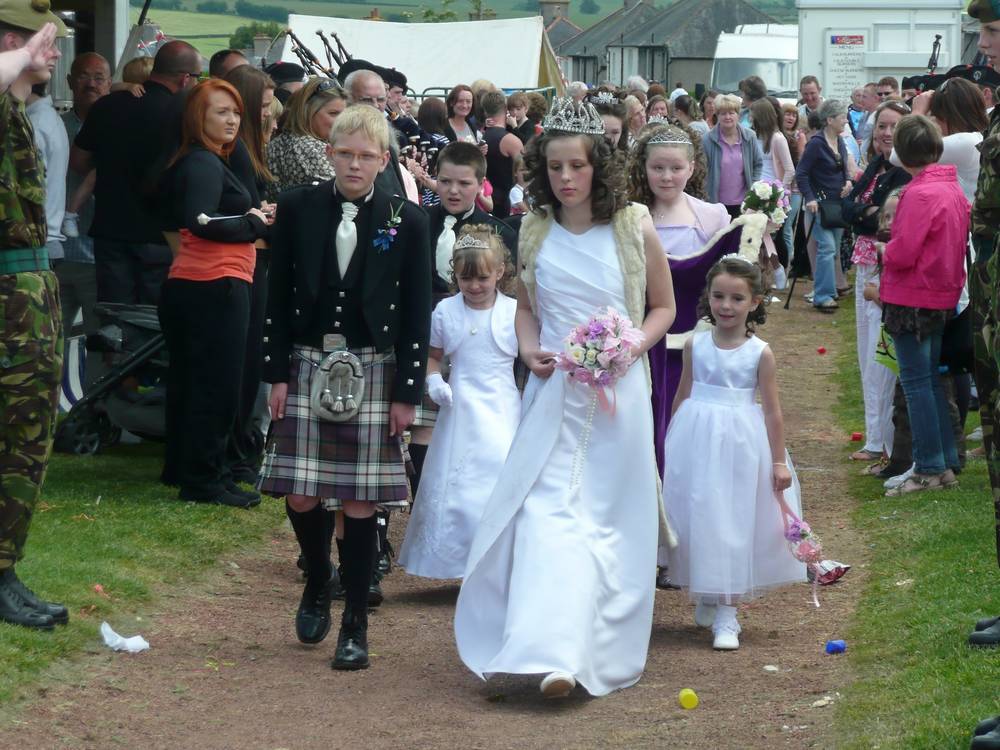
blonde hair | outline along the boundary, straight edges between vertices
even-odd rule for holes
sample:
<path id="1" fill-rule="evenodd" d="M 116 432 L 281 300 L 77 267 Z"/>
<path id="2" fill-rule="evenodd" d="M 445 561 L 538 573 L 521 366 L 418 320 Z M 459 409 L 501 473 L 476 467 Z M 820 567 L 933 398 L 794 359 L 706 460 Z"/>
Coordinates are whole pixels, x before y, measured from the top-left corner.
<path id="1" fill-rule="evenodd" d="M 153 57 L 135 57 L 127 63 L 122 70 L 122 81 L 126 83 L 135 84 L 142 84 L 146 82 L 151 74 L 154 62 Z"/>
<path id="2" fill-rule="evenodd" d="M 312 130 L 311 122 L 314 115 L 333 100 L 347 100 L 346 93 L 337 83 L 322 77 L 311 77 L 302 88 L 292 94 L 284 105 L 285 115 L 282 125 L 282 130 L 292 135 L 317 137 Z"/>
<path id="3" fill-rule="evenodd" d="M 379 110 L 366 104 L 356 104 L 348 107 L 334 122 L 329 135 L 329 142 L 335 145 L 338 135 L 347 135 L 360 132 L 369 140 L 375 143 L 381 153 L 390 150 L 390 137 L 389 126 L 383 113 Z"/>
<path id="4" fill-rule="evenodd" d="M 716 115 L 728 112 L 732 112 L 739 113 L 742 108 L 742 99 L 736 95 L 730 94 L 720 94 L 715 98 L 714 103 Z"/>
<path id="5" fill-rule="evenodd" d="M 265 140 L 270 140 L 271 136 L 276 124 L 280 123 L 284 108 L 279 99 L 275 96 L 271 101 L 268 111 L 263 124 L 263 132 Z"/>
<path id="6" fill-rule="evenodd" d="M 487 275 L 501 268 L 503 272 L 496 289 L 508 294 L 514 281 L 513 267 L 509 253 L 501 237 L 489 224 L 470 224 L 460 228 L 458 238 L 470 236 L 488 246 L 478 247 L 466 246 L 454 251 L 452 261 L 453 276 L 457 287 L 457 279 L 459 275 L 470 276 L 477 274 Z"/>

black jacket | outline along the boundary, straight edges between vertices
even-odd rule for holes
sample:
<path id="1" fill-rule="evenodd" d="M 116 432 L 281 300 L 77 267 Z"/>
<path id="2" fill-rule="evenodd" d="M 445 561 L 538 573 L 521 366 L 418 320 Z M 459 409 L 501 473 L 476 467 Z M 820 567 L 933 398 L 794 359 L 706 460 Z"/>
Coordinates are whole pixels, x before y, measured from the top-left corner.
<path id="1" fill-rule="evenodd" d="M 843 201 L 842 215 L 845 221 L 851 225 L 858 234 L 872 236 L 877 233 L 879 222 L 878 211 L 866 216 L 865 209 L 872 206 L 881 207 L 892 191 L 907 184 L 912 178 L 902 167 L 892 166 L 885 157 L 879 156 L 870 162 L 862 176 L 857 180 L 852 191 Z M 877 172 L 884 167 L 888 167 L 887 171 L 879 177 L 869 202 L 861 202 L 861 196 Z"/>
<path id="2" fill-rule="evenodd" d="M 513 267 L 517 268 L 517 252 L 518 232 L 505 221 L 492 216 L 476 206 L 471 215 L 467 219 L 459 218 L 454 227 L 454 231 L 457 236 L 462 226 L 470 224 L 483 224 L 491 226 L 501 237 L 510 255 Z M 432 256 L 436 247 L 438 238 L 443 230 L 445 217 L 447 213 L 441 204 L 426 208 L 429 219 L 428 227 L 430 245 Z M 442 294 L 450 293 L 449 287 L 434 269 L 432 265 L 433 286 L 435 293 Z"/>
<path id="3" fill-rule="evenodd" d="M 367 252 L 360 284 L 363 298 L 363 316 L 369 338 L 380 352 L 394 348 L 397 366 L 391 401 L 412 404 L 420 403 L 424 387 L 431 314 L 431 253 L 428 243 L 427 218 L 420 208 L 404 199 L 389 194 L 375 184 L 369 237 L 359 237 L 358 251 Z M 305 334 L 321 294 L 323 271 L 329 253 L 335 253 L 332 208 L 335 198 L 332 180 L 313 186 L 304 186 L 284 192 L 278 198 L 277 220 L 271 235 L 272 258 L 269 272 L 268 311 L 265 319 L 263 380 L 273 383 L 288 382 L 293 344 Z M 391 246 L 381 251 L 373 242 L 395 213 L 401 219 Z"/>

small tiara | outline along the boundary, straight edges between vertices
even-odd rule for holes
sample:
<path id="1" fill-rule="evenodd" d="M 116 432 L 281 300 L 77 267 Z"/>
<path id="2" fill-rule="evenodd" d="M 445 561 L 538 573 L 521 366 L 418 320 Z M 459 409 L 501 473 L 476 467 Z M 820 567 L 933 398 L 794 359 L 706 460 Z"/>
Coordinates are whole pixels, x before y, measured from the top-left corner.
<path id="1" fill-rule="evenodd" d="M 722 256 L 719 261 L 732 260 L 739 261 L 747 264 L 753 266 L 757 265 L 753 261 L 743 256 L 736 253 L 733 253 Z"/>
<path id="2" fill-rule="evenodd" d="M 673 144 L 678 145 L 693 145 L 691 138 L 682 132 L 678 134 L 665 129 L 656 133 L 647 141 L 647 145 L 669 145 Z"/>
<path id="3" fill-rule="evenodd" d="M 605 131 L 604 121 L 593 105 L 587 102 L 576 103 L 571 97 L 561 97 L 555 99 L 549 112 L 542 122 L 543 129 L 548 130 L 597 135 L 604 135 Z"/>
<path id="4" fill-rule="evenodd" d="M 590 100 L 592 104 L 609 105 L 617 104 L 619 100 L 617 98 L 613 93 L 605 91 L 601 91 L 591 95 Z"/>
<path id="5" fill-rule="evenodd" d="M 669 123 L 668 118 L 662 115 L 653 115 L 648 117 L 647 124 Z"/>
<path id="6" fill-rule="evenodd" d="M 486 242 L 477 238 L 472 235 L 467 233 L 462 235 L 456 242 L 454 246 L 455 251 L 467 248 L 489 249 L 490 245 Z"/>

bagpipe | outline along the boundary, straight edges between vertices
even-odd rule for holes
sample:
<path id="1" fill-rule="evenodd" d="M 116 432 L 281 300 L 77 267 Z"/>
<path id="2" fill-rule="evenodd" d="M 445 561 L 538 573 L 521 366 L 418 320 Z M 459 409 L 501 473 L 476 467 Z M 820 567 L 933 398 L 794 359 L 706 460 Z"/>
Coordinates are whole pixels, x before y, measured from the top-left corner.
<path id="1" fill-rule="evenodd" d="M 995 89 L 1000 85 L 1000 74 L 987 64 L 985 59 L 980 52 L 973 64 L 965 64 L 954 66 L 945 73 L 936 73 L 937 69 L 941 43 L 941 35 L 935 35 L 930 58 L 928 62 L 928 69 L 926 74 L 918 76 L 904 77 L 901 84 L 903 90 L 915 90 L 919 93 L 936 90 L 951 78 L 964 78 L 979 86 L 988 86 Z M 912 107 L 912 98 L 905 102 Z"/>
<path id="2" fill-rule="evenodd" d="M 328 37 L 322 30 L 315 31 L 322 43 L 328 63 L 324 66 L 319 58 L 290 28 L 286 28 L 276 37 L 274 41 L 283 36 L 287 36 L 291 43 L 291 49 L 309 75 L 326 77 L 339 80 L 341 70 L 352 57 L 344 46 L 336 32 L 330 32 Z"/>

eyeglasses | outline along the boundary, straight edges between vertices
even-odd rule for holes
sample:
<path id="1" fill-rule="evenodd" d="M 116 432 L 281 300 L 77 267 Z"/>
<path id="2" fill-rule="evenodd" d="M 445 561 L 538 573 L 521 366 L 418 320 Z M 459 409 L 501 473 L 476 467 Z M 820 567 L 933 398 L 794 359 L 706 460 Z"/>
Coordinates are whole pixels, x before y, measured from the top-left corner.
<path id="1" fill-rule="evenodd" d="M 324 93 L 331 92 L 342 97 L 344 96 L 344 91 L 337 83 L 329 79 L 323 79 L 317 86 L 309 98 L 311 99 L 316 96 Z"/>
<path id="2" fill-rule="evenodd" d="M 356 160 L 361 164 L 365 166 L 371 166 L 381 161 L 382 155 L 371 152 L 357 152 L 347 149 L 333 149 L 333 158 L 346 164 L 351 164 Z"/>
<path id="3" fill-rule="evenodd" d="M 890 89 L 890 91 L 878 91 L 876 92 L 878 97 L 881 98 L 885 98 L 889 97 L 893 95 L 893 93 Z"/>

